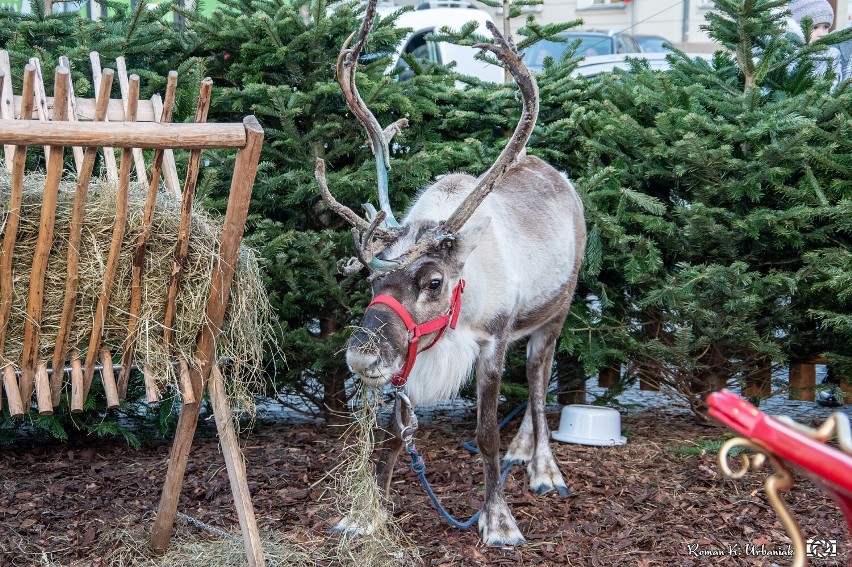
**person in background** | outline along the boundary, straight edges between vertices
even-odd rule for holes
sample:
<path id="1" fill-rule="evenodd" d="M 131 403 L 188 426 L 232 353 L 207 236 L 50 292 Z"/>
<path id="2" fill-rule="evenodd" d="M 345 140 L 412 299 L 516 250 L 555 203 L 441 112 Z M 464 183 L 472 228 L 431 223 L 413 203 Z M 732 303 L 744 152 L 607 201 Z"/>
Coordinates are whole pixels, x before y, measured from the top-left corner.
<path id="1" fill-rule="evenodd" d="M 834 21 L 834 10 L 827 0 L 791 0 L 788 5 L 791 15 L 792 22 L 788 22 L 788 27 L 796 36 L 805 41 L 802 31 L 802 23 L 805 18 L 810 18 L 812 25 L 810 40 L 812 42 L 827 35 Z M 841 53 L 836 47 L 828 47 L 825 53 L 820 56 L 824 61 L 817 60 L 814 64 L 814 75 L 822 75 L 830 68 L 835 76 L 834 86 L 835 88 L 844 77 Z"/>

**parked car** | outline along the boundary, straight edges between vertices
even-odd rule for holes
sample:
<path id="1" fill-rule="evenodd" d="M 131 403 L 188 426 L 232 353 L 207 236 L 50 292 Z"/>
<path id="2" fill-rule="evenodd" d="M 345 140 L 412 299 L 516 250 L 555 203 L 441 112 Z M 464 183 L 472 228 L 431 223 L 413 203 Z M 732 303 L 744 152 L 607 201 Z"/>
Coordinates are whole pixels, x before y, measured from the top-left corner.
<path id="1" fill-rule="evenodd" d="M 542 70 L 546 57 L 550 57 L 557 62 L 575 42 L 579 40 L 578 54 L 585 57 L 612 55 L 617 54 L 641 53 L 642 50 L 637 41 L 629 34 L 623 32 L 589 31 L 573 30 L 558 34 L 560 38 L 565 38 L 565 42 L 544 40 L 537 42 L 526 50 L 525 62 L 530 69 L 534 71 Z"/>
<path id="2" fill-rule="evenodd" d="M 477 33 L 491 37 L 486 27 L 486 22 L 493 21 L 489 14 L 484 11 L 471 7 L 469 3 L 461 1 L 433 0 L 419 5 L 416 10 L 401 14 L 396 23 L 399 28 L 412 28 L 412 32 L 403 41 L 394 58 L 393 67 L 401 67 L 398 80 L 405 80 L 413 75 L 407 64 L 398 54 L 411 54 L 418 58 L 441 64 L 455 63 L 455 70 L 464 75 L 473 76 L 485 81 L 494 82 L 503 82 L 503 71 L 501 67 L 476 59 L 477 50 L 468 46 L 460 46 L 445 42 L 428 41 L 426 37 L 444 27 L 459 30 L 468 22 L 476 21 L 478 25 Z M 398 6 L 379 4 L 378 13 L 384 17 L 397 10 Z"/>
<path id="3" fill-rule="evenodd" d="M 631 68 L 628 59 L 644 59 L 651 70 L 667 70 L 670 66 L 668 58 L 669 53 L 660 52 L 648 53 L 618 54 L 588 57 L 580 61 L 577 66 L 570 74 L 575 77 L 591 78 L 605 72 L 611 72 L 617 69 L 629 70 Z M 700 58 L 711 61 L 713 55 L 704 53 L 686 53 L 691 59 Z"/>
<path id="4" fill-rule="evenodd" d="M 634 38 L 640 46 L 643 52 L 666 52 L 665 44 L 670 44 L 671 42 L 667 39 L 661 36 L 655 35 L 633 35 Z"/>

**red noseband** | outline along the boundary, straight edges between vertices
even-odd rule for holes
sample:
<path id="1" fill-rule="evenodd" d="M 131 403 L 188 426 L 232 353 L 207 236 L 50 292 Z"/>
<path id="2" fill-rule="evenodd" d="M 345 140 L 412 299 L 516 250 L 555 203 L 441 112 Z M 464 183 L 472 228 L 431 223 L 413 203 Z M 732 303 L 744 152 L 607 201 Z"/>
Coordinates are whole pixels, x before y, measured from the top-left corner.
<path id="1" fill-rule="evenodd" d="M 412 317 L 401 303 L 391 296 L 382 294 L 375 297 L 369 305 L 368 309 L 377 303 L 387 306 L 397 314 L 406 326 L 409 333 L 407 360 L 403 368 L 391 378 L 391 384 L 398 388 L 404 386 L 412 369 L 418 353 L 427 350 L 436 344 L 443 335 L 447 327 L 455 329 L 461 306 L 462 295 L 465 282 L 462 278 L 453 290 L 451 302 L 448 311 L 443 315 L 421 324 L 415 324 Z M 420 337 L 437 331 L 437 334 L 430 344 L 420 351 L 418 350 Z"/>

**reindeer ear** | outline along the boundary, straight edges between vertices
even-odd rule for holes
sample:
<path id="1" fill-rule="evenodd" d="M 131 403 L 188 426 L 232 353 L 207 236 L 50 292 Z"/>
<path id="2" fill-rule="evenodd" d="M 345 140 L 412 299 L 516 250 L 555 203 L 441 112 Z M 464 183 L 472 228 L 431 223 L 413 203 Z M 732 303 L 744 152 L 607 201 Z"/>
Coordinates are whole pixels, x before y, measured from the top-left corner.
<path id="1" fill-rule="evenodd" d="M 481 239 L 491 222 L 490 216 L 475 222 L 468 223 L 467 226 L 457 233 L 456 237 L 452 245 L 451 252 L 453 259 L 461 265 L 465 262 L 470 254 L 480 243 Z"/>

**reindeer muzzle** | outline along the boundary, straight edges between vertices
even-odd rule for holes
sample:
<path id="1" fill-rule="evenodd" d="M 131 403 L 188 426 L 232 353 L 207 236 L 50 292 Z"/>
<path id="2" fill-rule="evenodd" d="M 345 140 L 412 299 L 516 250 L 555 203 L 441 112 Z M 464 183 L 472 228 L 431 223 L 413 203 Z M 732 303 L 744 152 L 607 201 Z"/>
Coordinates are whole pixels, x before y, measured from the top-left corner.
<path id="1" fill-rule="evenodd" d="M 418 354 L 433 347 L 443 335 L 447 327 L 455 329 L 461 308 L 462 295 L 465 283 L 462 278 L 453 290 L 451 302 L 449 308 L 445 314 L 420 324 L 416 324 L 406 308 L 396 299 L 391 296 L 382 294 L 375 297 L 368 306 L 368 309 L 376 304 L 381 304 L 390 308 L 404 323 L 408 331 L 409 336 L 406 362 L 401 370 L 392 376 L 390 382 L 394 387 L 399 388 L 404 386 L 413 367 Z M 421 350 L 419 347 L 420 337 L 436 332 L 438 333 L 429 344 Z"/>

